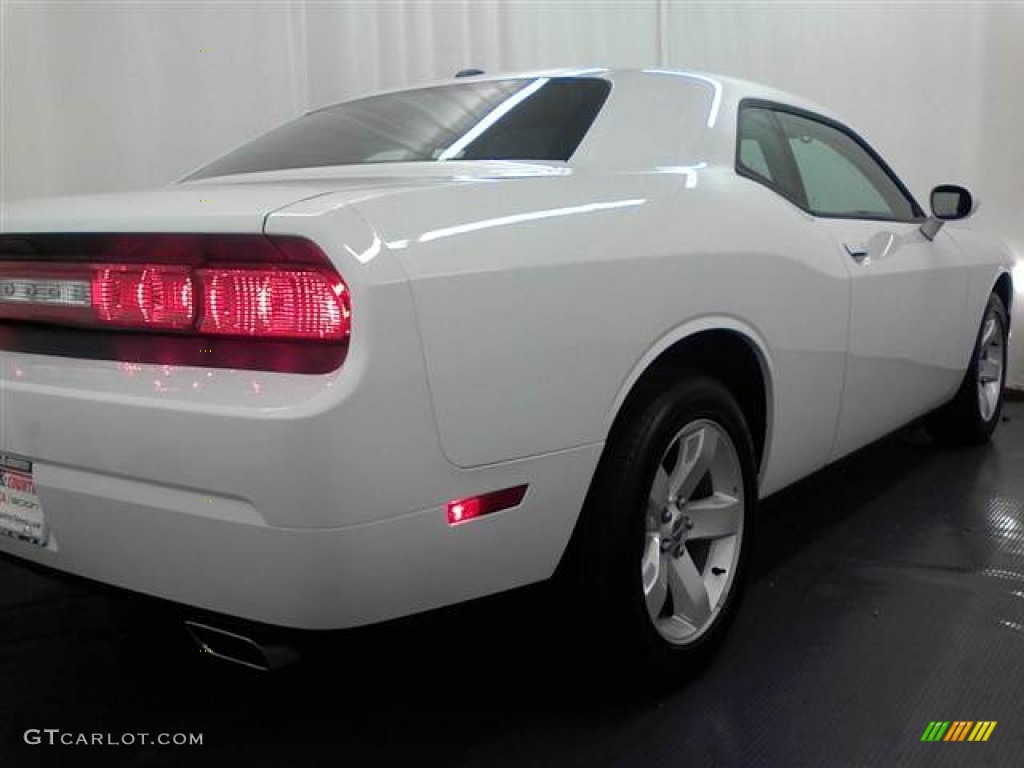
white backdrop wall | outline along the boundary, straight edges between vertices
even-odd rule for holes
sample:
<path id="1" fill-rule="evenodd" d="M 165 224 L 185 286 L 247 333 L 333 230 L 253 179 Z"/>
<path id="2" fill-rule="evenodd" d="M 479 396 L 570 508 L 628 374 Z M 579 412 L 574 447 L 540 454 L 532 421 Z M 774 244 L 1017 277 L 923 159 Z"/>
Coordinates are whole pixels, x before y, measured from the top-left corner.
<path id="1" fill-rule="evenodd" d="M 696 68 L 759 80 L 815 99 L 846 115 L 892 163 L 923 202 L 932 185 L 949 180 L 969 185 L 983 203 L 974 225 L 999 232 L 1013 249 L 1024 254 L 1024 140 L 1023 55 L 1024 4 L 851 2 L 846 4 L 797 3 L 628 1 L 614 2 L 231 2 L 0 2 L 0 217 L 3 201 L 32 196 L 125 189 L 166 183 L 234 145 L 304 111 L 375 89 L 442 78 L 470 64 L 491 71 L 585 65 Z M 1024 387 L 1024 332 L 1017 332 L 1012 348 L 1011 382 Z M 1024 261 L 1017 271 L 1019 298 L 1024 299 Z M 1015 321 L 1024 329 L 1024 301 L 1018 302 Z"/>

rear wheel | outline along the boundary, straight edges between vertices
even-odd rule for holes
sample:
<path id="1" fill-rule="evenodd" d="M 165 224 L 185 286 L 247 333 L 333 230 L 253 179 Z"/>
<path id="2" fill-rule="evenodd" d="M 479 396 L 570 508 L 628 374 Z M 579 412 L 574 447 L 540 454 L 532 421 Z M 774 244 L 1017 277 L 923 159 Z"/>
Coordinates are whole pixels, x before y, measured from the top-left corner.
<path id="1" fill-rule="evenodd" d="M 1008 320 L 1006 308 L 998 295 L 994 294 L 990 297 L 978 334 L 970 363 L 961 386 L 953 400 L 934 413 L 929 421 L 929 429 L 936 438 L 943 442 L 957 444 L 969 444 L 983 442 L 989 438 L 997 426 L 1002 410 L 1007 358 Z"/>
<path id="2" fill-rule="evenodd" d="M 709 377 L 693 373 L 632 410 L 626 423 L 613 434 L 589 494 L 575 547 L 574 582 L 599 625 L 598 639 L 617 656 L 625 649 L 634 660 L 630 675 L 642 670 L 643 683 L 665 685 L 704 662 L 721 640 L 738 606 L 750 542 L 757 491 L 753 444 L 741 411 L 728 389 Z"/>

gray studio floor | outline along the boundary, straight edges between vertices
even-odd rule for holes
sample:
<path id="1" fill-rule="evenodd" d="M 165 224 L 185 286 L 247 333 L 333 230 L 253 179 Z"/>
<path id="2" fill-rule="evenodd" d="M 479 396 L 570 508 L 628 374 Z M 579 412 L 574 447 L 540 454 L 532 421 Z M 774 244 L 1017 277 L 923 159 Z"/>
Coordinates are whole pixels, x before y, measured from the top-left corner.
<path id="1" fill-rule="evenodd" d="M 612 689 L 602 671 L 554 632 L 553 612 L 574 610 L 558 604 L 550 590 L 534 588 L 343 638 L 307 664 L 273 676 L 255 676 L 203 659 L 161 622 L 118 596 L 64 583 L 6 560 L 0 561 L 0 765 L 189 765 L 494 766 L 691 765 L 765 766 L 1024 765 L 1024 403 L 1009 403 L 1001 429 L 990 447 L 940 451 L 918 430 L 906 430 L 772 499 L 762 509 L 758 558 L 748 596 L 724 650 L 705 673 L 671 695 L 641 697 Z M 29 728 L 82 732 L 202 732 L 203 747 L 27 747 L 21 736 Z M 925 727 L 934 720 L 998 721 L 987 743 L 920 743 Z"/>

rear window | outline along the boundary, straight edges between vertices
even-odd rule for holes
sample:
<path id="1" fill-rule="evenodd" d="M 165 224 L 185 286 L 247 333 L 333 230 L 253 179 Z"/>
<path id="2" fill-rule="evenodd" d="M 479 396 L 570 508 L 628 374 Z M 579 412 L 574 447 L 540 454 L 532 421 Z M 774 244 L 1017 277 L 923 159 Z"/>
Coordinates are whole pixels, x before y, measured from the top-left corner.
<path id="1" fill-rule="evenodd" d="M 522 78 L 493 81 L 459 83 L 368 97 L 315 111 L 269 132 L 195 172 L 190 179 L 263 171 L 324 166 L 400 162 L 431 162 L 451 160 L 568 160 L 584 137 L 609 94 L 610 82 L 595 78 Z"/>

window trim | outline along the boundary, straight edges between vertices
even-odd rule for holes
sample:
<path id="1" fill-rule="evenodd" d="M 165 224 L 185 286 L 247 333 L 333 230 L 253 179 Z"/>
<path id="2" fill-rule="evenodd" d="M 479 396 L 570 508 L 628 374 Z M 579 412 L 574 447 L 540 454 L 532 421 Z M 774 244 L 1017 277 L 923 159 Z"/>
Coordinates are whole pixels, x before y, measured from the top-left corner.
<path id="1" fill-rule="evenodd" d="M 795 106 L 761 98 L 743 98 L 737 106 L 734 159 L 734 169 L 737 174 L 767 188 L 815 218 L 825 219 L 879 221 L 902 223 L 919 223 L 926 219 L 926 215 L 906 186 L 883 158 L 854 130 L 840 122 L 817 113 Z M 749 108 L 767 110 L 773 114 L 783 112 L 824 125 L 844 134 L 862 148 L 883 171 L 906 199 L 910 202 L 914 217 L 909 219 L 897 217 L 849 214 L 828 214 L 814 211 L 807 205 L 805 191 L 803 201 L 794 199 L 781 188 L 742 164 L 740 157 L 741 143 L 740 120 L 744 110 Z M 786 146 L 784 150 L 788 156 L 788 162 L 797 167 L 790 147 Z M 803 190 L 803 181 L 797 170 L 797 177 Z"/>

